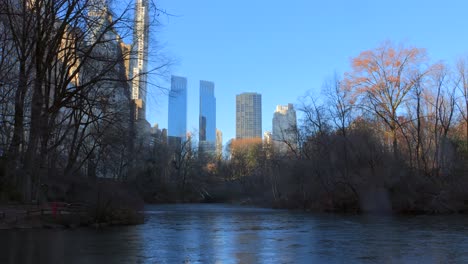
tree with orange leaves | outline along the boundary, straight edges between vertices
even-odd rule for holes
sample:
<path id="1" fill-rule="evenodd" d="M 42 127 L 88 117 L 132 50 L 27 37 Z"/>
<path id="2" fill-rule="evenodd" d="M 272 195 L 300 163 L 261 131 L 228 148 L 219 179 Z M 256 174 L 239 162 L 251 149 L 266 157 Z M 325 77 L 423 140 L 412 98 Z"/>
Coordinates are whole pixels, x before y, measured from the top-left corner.
<path id="1" fill-rule="evenodd" d="M 348 90 L 352 95 L 354 99 L 362 109 L 373 112 L 384 122 L 389 129 L 390 134 L 392 138 L 393 151 L 396 156 L 398 150 L 397 135 L 397 130 L 399 129 L 398 116 L 398 111 L 410 91 L 425 74 L 421 67 L 426 60 L 426 50 L 417 48 L 407 48 L 403 46 L 396 46 L 390 42 L 385 42 L 377 48 L 360 53 L 358 56 L 352 59 L 352 71 L 346 74 L 344 84 L 342 88 Z"/>

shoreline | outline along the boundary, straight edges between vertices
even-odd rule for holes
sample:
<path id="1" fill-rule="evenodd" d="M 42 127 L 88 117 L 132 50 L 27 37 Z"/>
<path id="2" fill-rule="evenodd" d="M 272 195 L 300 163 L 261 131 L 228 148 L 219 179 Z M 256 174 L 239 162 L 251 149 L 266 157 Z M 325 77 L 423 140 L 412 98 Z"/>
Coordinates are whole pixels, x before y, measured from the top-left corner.
<path id="1" fill-rule="evenodd" d="M 115 217 L 111 221 L 99 222 L 94 221 L 92 216 L 88 213 L 74 213 L 62 212 L 55 215 L 51 214 L 33 214 L 29 215 L 24 209 L 26 205 L 9 205 L 7 213 L 0 205 L 0 230 L 50 229 L 71 229 L 86 228 L 99 229 L 109 227 L 127 226 L 144 224 L 145 211 L 137 211 L 121 210 L 126 214 Z M 419 210 L 396 212 L 371 212 L 353 211 L 353 212 L 312 209 L 291 208 L 275 206 L 267 206 L 264 204 L 257 204 L 250 202 L 241 201 L 219 202 L 185 202 L 147 203 L 147 205 L 162 205 L 166 204 L 170 205 L 211 204 L 219 204 L 234 205 L 267 209 L 280 210 L 285 210 L 293 212 L 320 213 L 339 215 L 369 215 L 416 216 L 433 216 L 456 215 L 468 215 L 468 212 L 432 212 Z"/>
<path id="2" fill-rule="evenodd" d="M 96 212 L 92 210 L 81 210 L 75 211 L 67 209 L 58 209 L 42 208 L 39 206 L 35 206 L 20 204 L 14 205 L 0 206 L 0 230 L 19 229 L 62 229 L 93 228 L 97 229 L 110 226 L 114 226 L 135 225 L 144 223 L 144 214 L 139 211 L 121 208 L 106 212 Z"/>
<path id="3" fill-rule="evenodd" d="M 116 221 L 110 222 L 80 222 L 74 223 L 73 221 L 69 222 L 63 222 L 64 219 L 62 217 L 58 217 L 52 221 L 51 221 L 38 218 L 22 219 L 15 222 L 0 222 L 0 230 L 14 230 L 37 229 L 63 229 L 61 230 L 69 229 L 71 230 L 81 228 L 101 229 L 101 228 L 121 226 L 127 226 L 143 224 L 144 221 L 136 223 L 134 222 L 120 222 Z M 72 216 L 76 219 L 77 216 Z"/>
<path id="4" fill-rule="evenodd" d="M 286 210 L 294 212 L 319 213 L 342 215 L 382 215 L 405 216 L 418 216 L 422 215 L 433 216 L 456 215 L 468 215 L 468 211 L 451 211 L 441 212 L 419 209 L 395 211 L 380 211 L 378 210 L 374 211 L 352 210 L 334 210 L 318 208 L 306 208 L 282 206 L 275 204 L 263 202 L 255 202 L 255 200 L 249 199 L 244 200 L 218 201 L 191 201 L 181 202 L 175 201 L 153 202 L 144 203 L 147 205 L 175 205 L 188 204 L 186 205 L 195 204 L 219 204 L 234 205 L 267 209 L 280 210 Z"/>

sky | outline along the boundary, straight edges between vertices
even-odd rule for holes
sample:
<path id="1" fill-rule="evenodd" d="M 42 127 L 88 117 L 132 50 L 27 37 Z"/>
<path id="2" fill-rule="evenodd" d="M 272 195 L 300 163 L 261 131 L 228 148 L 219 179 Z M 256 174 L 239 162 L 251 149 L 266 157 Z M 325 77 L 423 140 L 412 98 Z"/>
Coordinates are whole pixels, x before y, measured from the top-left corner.
<path id="1" fill-rule="evenodd" d="M 451 64 L 459 57 L 468 55 L 468 1 L 462 0 L 396 0 L 392 1 L 370 0 L 292 0 L 288 1 L 246 0 L 227 1 L 211 0 L 158 0 L 159 8 L 171 15 L 160 14 L 159 19 L 162 25 L 154 30 L 149 48 L 160 52 L 175 62 L 167 73 L 188 78 L 188 130 L 198 132 L 199 100 L 199 80 L 214 81 L 217 104 L 217 126 L 223 133 L 223 143 L 235 137 L 235 96 L 243 92 L 256 92 L 262 94 L 262 131 L 271 131 L 273 112 L 278 104 L 299 103 L 301 97 L 308 93 L 319 96 L 324 82 L 336 73 L 342 74 L 350 70 L 350 60 L 361 52 L 373 48 L 386 41 L 426 49 L 432 61 L 444 61 Z M 149 87 L 147 102 L 147 119 L 152 125 L 158 123 L 160 128 L 167 128 L 168 98 L 165 89 Z M 170 78 L 161 78 L 156 81 L 164 88 L 170 88 Z"/>

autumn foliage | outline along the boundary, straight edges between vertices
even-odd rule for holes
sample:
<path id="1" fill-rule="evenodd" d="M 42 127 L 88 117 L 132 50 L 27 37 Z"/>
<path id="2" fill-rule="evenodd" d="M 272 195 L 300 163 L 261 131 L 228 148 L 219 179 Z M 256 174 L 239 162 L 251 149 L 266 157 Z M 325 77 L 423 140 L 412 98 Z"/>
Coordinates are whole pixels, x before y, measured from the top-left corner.
<path id="1" fill-rule="evenodd" d="M 428 73 L 428 69 L 424 67 L 427 57 L 424 49 L 414 48 L 407 48 L 402 46 L 396 47 L 391 42 L 387 42 L 375 49 L 362 52 L 351 61 L 352 67 L 352 71 L 346 74 L 342 89 L 350 91 L 354 102 L 365 109 L 374 113 L 388 126 L 392 137 L 394 151 L 396 154 L 398 142 L 396 135 L 398 127 L 398 112 L 409 92 L 420 82 L 424 75 Z"/>
<path id="2" fill-rule="evenodd" d="M 232 140 L 230 148 L 231 148 L 231 153 L 234 153 L 242 151 L 246 151 L 252 148 L 254 148 L 262 145 L 262 139 L 260 138 L 248 138 L 244 139 L 238 139 Z"/>

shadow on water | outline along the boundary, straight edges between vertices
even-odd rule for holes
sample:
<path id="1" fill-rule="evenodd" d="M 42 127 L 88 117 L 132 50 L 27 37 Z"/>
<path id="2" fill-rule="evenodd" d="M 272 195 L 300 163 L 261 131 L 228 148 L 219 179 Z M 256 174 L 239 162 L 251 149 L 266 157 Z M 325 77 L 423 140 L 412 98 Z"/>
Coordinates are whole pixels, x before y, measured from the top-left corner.
<path id="1" fill-rule="evenodd" d="M 84 229 L 70 230 L 49 230 L 45 229 L 27 230 L 4 230 L 0 231 L 0 247 L 5 253 L 0 254 L 0 263 L 110 263 L 136 263 L 138 259 L 138 254 L 143 242 L 140 238 L 137 230 L 131 227 L 124 227 L 117 229 L 111 228 L 107 230 L 100 230 L 100 231 Z"/>
<path id="2" fill-rule="evenodd" d="M 411 216 L 403 217 L 387 216 L 331 215 L 303 213 L 225 205 L 158 205 L 146 207 L 146 221 L 144 225 L 112 228 L 101 230 L 84 229 L 70 230 L 0 230 L 0 263 L 354 263 L 435 263 L 468 262 L 468 218 L 464 216 Z"/>

